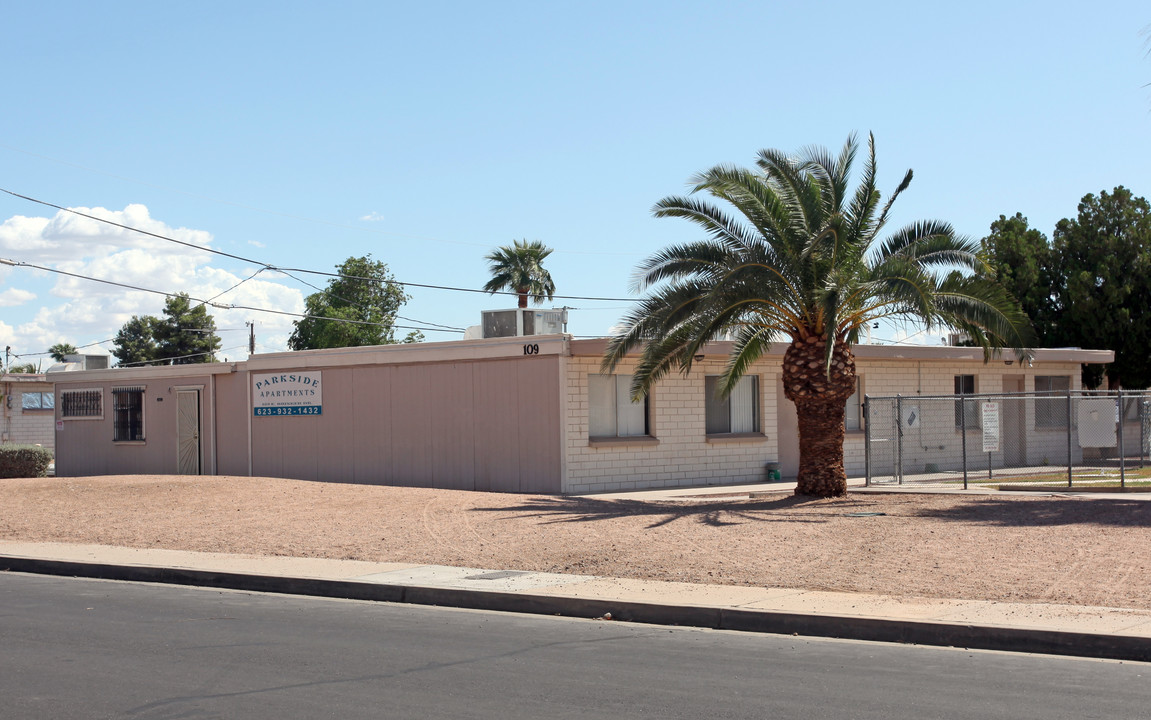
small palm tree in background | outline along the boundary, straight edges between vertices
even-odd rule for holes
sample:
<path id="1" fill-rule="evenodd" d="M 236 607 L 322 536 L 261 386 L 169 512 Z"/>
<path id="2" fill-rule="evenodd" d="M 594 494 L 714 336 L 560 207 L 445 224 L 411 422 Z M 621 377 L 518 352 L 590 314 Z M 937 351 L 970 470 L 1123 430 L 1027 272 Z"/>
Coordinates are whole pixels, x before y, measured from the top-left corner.
<path id="1" fill-rule="evenodd" d="M 555 292 L 555 286 L 550 274 L 543 266 L 543 261 L 551 254 L 552 250 L 539 241 L 514 241 L 512 246 L 505 246 L 498 248 L 484 258 L 488 261 L 492 278 L 482 289 L 492 294 L 502 291 L 510 291 L 518 294 L 518 308 L 527 308 L 529 296 L 535 304 L 542 304 L 545 299 L 552 300 Z"/>
<path id="2" fill-rule="evenodd" d="M 609 373 L 633 348 L 642 347 L 634 376 L 633 397 L 640 398 L 662 377 L 676 368 L 686 374 L 705 343 L 724 336 L 734 337 L 733 349 L 720 381 L 720 392 L 727 396 L 752 364 L 776 341 L 788 341 L 782 372 L 784 392 L 798 410 L 800 453 L 797 494 L 831 497 L 847 492 L 843 455 L 845 403 L 857 387 L 853 345 L 866 325 L 883 317 L 914 321 L 931 328 L 948 325 L 967 333 L 991 357 L 993 349 L 1009 347 L 1025 355 L 1034 335 L 1019 303 L 1000 286 L 971 274 L 980 267 L 979 244 L 956 236 L 950 225 L 936 221 L 915 222 L 878 241 L 893 202 L 912 180 L 911 170 L 883 206 L 876 185 L 874 138 L 869 136 L 868 154 L 859 185 L 851 193 L 849 176 L 859 145 L 852 135 L 836 158 L 820 147 L 807 149 L 797 158 L 772 149 L 759 152 L 758 171 L 720 165 L 693 177 L 694 193 L 704 192 L 733 210 L 693 197 L 668 196 L 653 207 L 655 217 L 682 217 L 701 227 L 710 238 L 664 249 L 638 267 L 633 290 L 646 293 L 608 344 L 602 368 Z"/>
<path id="3" fill-rule="evenodd" d="M 73 344 L 62 342 L 54 345 L 49 348 L 49 353 L 53 360 L 59 363 L 65 362 L 66 355 L 72 355 L 78 352 L 77 348 Z"/>

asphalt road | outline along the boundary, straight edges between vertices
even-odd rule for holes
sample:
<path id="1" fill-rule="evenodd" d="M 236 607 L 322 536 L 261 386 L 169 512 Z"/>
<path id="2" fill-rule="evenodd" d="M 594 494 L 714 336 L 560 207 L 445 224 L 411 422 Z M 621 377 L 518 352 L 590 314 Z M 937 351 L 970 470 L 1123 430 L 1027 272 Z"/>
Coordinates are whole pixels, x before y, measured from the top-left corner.
<path id="1" fill-rule="evenodd" d="M 1145 718 L 1151 715 L 1151 665 L 634 625 L 606 622 L 0 573 L 0 718 L 256 719 L 319 718 L 836 718 L 900 720 L 995 718 L 1062 720 Z"/>

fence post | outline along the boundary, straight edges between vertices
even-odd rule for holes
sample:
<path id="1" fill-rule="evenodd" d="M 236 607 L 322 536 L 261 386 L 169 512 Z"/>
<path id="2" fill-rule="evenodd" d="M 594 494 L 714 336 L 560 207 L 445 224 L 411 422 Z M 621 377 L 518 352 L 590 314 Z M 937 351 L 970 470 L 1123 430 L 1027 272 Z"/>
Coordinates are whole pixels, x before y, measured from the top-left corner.
<path id="1" fill-rule="evenodd" d="M 1117 441 L 1120 468 L 1121 488 L 1125 488 L 1125 454 L 1124 441 L 1125 409 L 1123 403 L 1123 393 L 1121 387 L 1117 391 L 1118 436 Z"/>
<path id="2" fill-rule="evenodd" d="M 964 490 L 968 489 L 967 445 L 966 426 L 966 402 L 961 394 L 956 402 L 960 403 L 962 464 L 963 474 L 963 486 Z"/>
<path id="3" fill-rule="evenodd" d="M 1146 430 L 1147 432 L 1147 409 L 1148 403 L 1146 395 L 1140 395 L 1139 402 L 1140 440 L 1140 469 L 1144 469 L 1145 459 L 1145 453 L 1147 445 Z"/>
<path id="4" fill-rule="evenodd" d="M 896 399 L 896 411 L 895 416 L 897 427 L 897 443 L 896 466 L 897 484 L 903 485 L 903 458 L 902 454 L 903 436 L 902 411 L 902 400 L 901 395 L 897 394 Z"/>
<path id="5" fill-rule="evenodd" d="M 1067 431 L 1068 473 L 1067 471 L 1068 487 L 1072 487 L 1072 475 L 1073 471 L 1072 466 L 1073 461 L 1072 448 L 1072 412 L 1073 408 L 1072 391 L 1068 388 L 1067 399 L 1067 412 L 1068 416 Z"/>
<path id="6" fill-rule="evenodd" d="M 869 415 L 870 401 L 869 396 L 865 394 L 864 397 L 863 414 L 865 445 L 865 487 L 870 487 L 871 475 L 871 446 L 870 419 Z"/>

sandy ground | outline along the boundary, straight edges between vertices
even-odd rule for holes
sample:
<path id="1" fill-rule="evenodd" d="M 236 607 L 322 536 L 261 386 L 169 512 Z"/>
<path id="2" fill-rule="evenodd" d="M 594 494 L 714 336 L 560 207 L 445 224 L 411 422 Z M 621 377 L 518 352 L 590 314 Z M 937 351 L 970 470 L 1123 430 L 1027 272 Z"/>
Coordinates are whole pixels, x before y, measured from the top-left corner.
<path id="1" fill-rule="evenodd" d="M 899 596 L 1047 602 L 1151 609 L 1151 502 L 1123 498 L 1096 500 L 1068 497 L 972 496 L 853 494 L 838 500 L 806 500 L 787 495 L 755 500 L 724 498 L 699 502 L 645 502 L 319 483 L 267 478 L 225 477 L 111 476 L 0 480 L 0 539 L 102 544 L 252 554 L 425 563 L 496 569 L 532 570 L 674 581 L 866 592 Z M 849 517 L 851 512 L 880 512 L 883 516 Z"/>

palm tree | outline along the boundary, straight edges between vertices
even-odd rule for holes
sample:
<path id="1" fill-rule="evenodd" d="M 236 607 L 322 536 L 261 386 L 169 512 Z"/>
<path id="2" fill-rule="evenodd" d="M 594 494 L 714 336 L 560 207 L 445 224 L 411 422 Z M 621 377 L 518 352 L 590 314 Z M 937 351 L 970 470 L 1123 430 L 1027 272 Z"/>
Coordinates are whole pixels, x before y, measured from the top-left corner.
<path id="1" fill-rule="evenodd" d="M 609 341 L 603 363 L 604 372 L 613 370 L 628 352 L 642 345 L 631 391 L 638 400 L 663 376 L 676 368 L 686 374 L 705 343 L 729 334 L 735 343 L 719 384 L 725 396 L 774 341 L 788 341 L 781 372 L 785 395 L 797 405 L 801 456 L 796 494 L 830 497 L 846 494 L 843 454 L 845 404 L 857 385 L 852 347 L 867 324 L 886 317 L 963 330 L 984 348 L 986 357 L 1007 346 L 1025 357 L 1034 333 L 1019 304 L 1000 286 L 970 273 L 981 267 L 978 243 L 956 236 L 950 225 L 936 221 L 917 221 L 878 241 L 893 202 L 912 180 L 910 169 L 890 198 L 880 207 L 873 138 L 869 136 L 868 155 L 858 187 L 851 193 L 849 176 L 859 146 L 853 134 L 835 158 L 822 148 L 808 148 L 795 158 L 773 149 L 759 152 L 758 171 L 719 165 L 694 177 L 692 193 L 705 192 L 736 212 L 697 197 L 666 197 L 653 207 L 655 217 L 682 217 L 703 228 L 710 238 L 664 249 L 640 264 L 632 289 L 647 293 L 623 320 L 623 329 Z"/>
<path id="2" fill-rule="evenodd" d="M 59 363 L 65 362 L 65 356 L 77 353 L 77 348 L 69 343 L 62 342 L 54 345 L 49 348 L 49 353 L 53 360 Z"/>
<path id="3" fill-rule="evenodd" d="M 550 274 L 542 265 L 543 260 L 551 254 L 552 250 L 539 241 L 513 241 L 513 245 L 500 247 L 485 257 L 488 262 L 492 278 L 482 289 L 492 294 L 505 290 L 515 292 L 518 296 L 518 308 L 527 308 L 529 295 L 534 303 L 542 304 L 545 298 L 550 301 L 554 298 L 555 286 Z"/>

